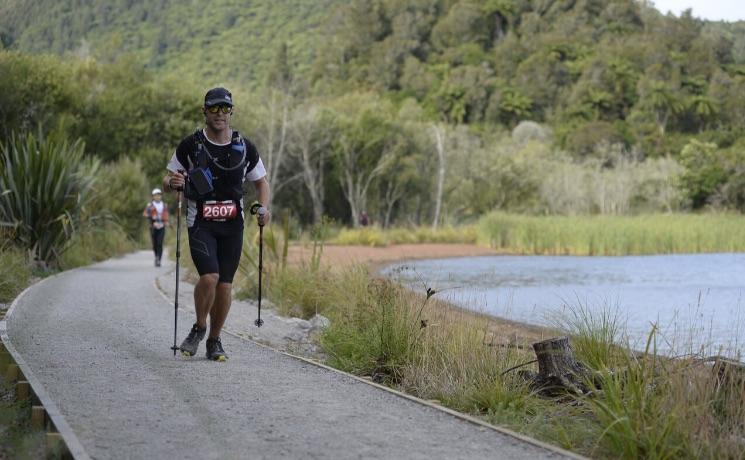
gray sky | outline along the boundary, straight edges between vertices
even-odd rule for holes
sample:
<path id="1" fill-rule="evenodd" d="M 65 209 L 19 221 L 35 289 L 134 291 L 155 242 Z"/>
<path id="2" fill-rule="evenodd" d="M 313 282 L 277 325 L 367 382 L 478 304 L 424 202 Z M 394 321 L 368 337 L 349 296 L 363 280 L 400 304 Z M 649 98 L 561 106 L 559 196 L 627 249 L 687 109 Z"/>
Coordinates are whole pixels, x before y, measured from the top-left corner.
<path id="1" fill-rule="evenodd" d="M 745 20 L 745 0 L 652 0 L 656 8 L 664 14 L 670 11 L 678 16 L 685 9 L 692 8 L 694 17 L 697 17 L 710 20 L 723 20 L 731 22 L 741 20 Z"/>

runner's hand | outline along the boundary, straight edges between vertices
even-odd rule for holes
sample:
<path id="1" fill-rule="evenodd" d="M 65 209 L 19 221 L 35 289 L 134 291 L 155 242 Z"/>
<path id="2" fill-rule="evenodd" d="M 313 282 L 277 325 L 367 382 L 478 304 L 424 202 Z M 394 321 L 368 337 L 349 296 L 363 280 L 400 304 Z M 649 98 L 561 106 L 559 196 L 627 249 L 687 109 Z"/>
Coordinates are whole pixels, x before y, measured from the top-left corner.
<path id="1" fill-rule="evenodd" d="M 268 208 L 261 208 L 264 209 L 264 213 L 257 213 L 256 218 L 257 216 L 257 221 L 258 225 L 263 226 L 268 224 L 270 220 L 271 216 L 271 214 Z"/>
<path id="2" fill-rule="evenodd" d="M 183 189 L 185 184 L 186 176 L 186 172 L 173 172 L 169 180 L 169 187 L 173 190 L 179 191 Z"/>

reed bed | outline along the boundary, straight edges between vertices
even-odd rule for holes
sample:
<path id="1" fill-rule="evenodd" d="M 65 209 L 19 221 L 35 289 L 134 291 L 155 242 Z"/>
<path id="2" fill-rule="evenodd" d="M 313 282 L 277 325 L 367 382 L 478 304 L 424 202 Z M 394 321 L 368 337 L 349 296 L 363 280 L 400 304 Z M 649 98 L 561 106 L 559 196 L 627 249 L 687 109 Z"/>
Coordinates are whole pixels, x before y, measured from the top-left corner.
<path id="1" fill-rule="evenodd" d="M 384 229 L 374 226 L 351 229 L 342 229 L 335 238 L 329 241 L 334 244 L 345 245 L 358 245 L 376 247 L 387 246 L 393 244 L 449 243 L 476 244 L 477 238 L 476 226 L 450 226 L 434 229 L 430 227 L 407 227 Z"/>
<path id="2" fill-rule="evenodd" d="M 605 255 L 609 256 L 628 255 L 684 253 L 737 252 L 745 251 L 745 217 L 734 214 L 652 214 L 632 216 L 528 216 L 494 212 L 485 216 L 479 221 L 477 230 L 479 243 L 506 252 L 521 254 L 564 255 Z"/>

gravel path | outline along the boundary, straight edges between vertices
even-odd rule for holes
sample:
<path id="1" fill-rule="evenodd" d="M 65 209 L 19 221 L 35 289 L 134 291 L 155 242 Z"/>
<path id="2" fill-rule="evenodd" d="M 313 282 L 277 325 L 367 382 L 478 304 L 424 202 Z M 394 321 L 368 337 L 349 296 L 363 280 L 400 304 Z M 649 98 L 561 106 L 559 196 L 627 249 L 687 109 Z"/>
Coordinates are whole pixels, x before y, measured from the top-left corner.
<path id="1" fill-rule="evenodd" d="M 175 459 L 260 458 L 521 458 L 562 458 L 559 454 L 460 419 L 436 409 L 419 404 L 337 373 L 228 335 L 222 339 L 231 359 L 225 364 L 205 360 L 203 343 L 196 358 L 174 357 L 170 348 L 172 340 L 173 309 L 155 288 L 153 280 L 163 269 L 152 268 L 150 252 L 142 252 L 61 274 L 31 289 L 19 302 L 8 323 L 9 337 L 63 414 L 91 458 L 171 458 Z M 190 314 L 180 312 L 179 335 L 187 331 L 194 319 Z"/>

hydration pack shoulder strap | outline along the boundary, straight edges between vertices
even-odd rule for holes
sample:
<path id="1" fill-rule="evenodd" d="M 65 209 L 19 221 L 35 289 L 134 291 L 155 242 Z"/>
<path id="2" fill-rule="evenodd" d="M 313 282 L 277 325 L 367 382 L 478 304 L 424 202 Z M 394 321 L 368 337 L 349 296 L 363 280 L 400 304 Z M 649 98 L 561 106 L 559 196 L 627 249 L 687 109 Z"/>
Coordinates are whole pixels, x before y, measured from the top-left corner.
<path id="1" fill-rule="evenodd" d="M 233 130 L 231 137 L 231 149 L 240 151 L 241 155 L 241 159 L 233 166 L 221 166 L 210 153 L 205 144 L 205 136 L 202 130 L 198 129 L 194 134 L 194 140 L 197 147 L 196 152 L 197 160 L 195 164 L 202 168 L 206 168 L 214 165 L 217 168 L 224 171 L 233 171 L 243 166 L 247 157 L 247 148 L 244 140 L 238 131 Z"/>

